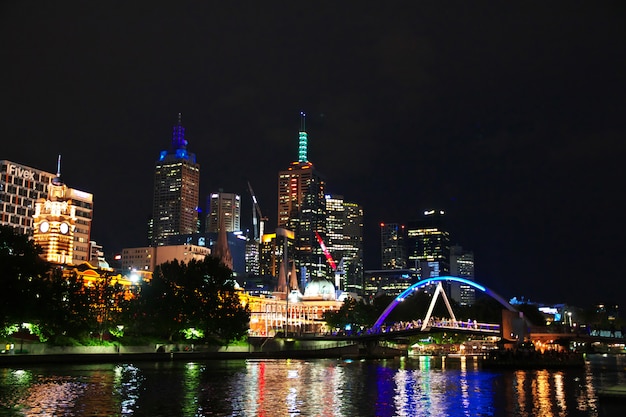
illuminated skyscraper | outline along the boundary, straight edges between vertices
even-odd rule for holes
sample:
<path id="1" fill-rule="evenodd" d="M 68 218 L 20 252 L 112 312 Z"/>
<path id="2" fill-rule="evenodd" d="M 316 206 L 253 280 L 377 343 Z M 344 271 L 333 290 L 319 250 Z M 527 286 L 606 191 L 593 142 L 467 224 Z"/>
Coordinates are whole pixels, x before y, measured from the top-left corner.
<path id="1" fill-rule="evenodd" d="M 341 290 L 352 292 L 359 292 L 363 286 L 363 210 L 361 206 L 355 203 L 345 201 L 342 195 L 326 195 L 327 231 L 327 247 L 337 266 L 335 275 L 339 282 L 334 284 Z"/>
<path id="2" fill-rule="evenodd" d="M 326 276 L 325 257 L 317 240 L 315 233 L 325 236 L 326 230 L 325 207 L 325 180 L 315 169 L 314 165 L 307 160 L 307 136 L 304 123 L 304 114 L 302 114 L 301 127 L 299 134 L 299 140 L 298 161 L 294 162 L 285 170 L 279 172 L 278 185 L 278 227 L 289 229 L 295 232 L 294 257 L 298 271 L 306 271 L 307 279 Z"/>
<path id="3" fill-rule="evenodd" d="M 473 281 L 474 279 L 474 254 L 470 251 L 466 251 L 460 246 L 451 246 L 450 263 L 450 275 L 467 279 Z M 455 282 L 452 288 L 452 298 L 456 300 L 461 305 L 472 305 L 475 301 L 475 288 L 468 284 Z"/>
<path id="4" fill-rule="evenodd" d="M 181 122 L 181 117 L 179 113 L 178 124 L 173 129 L 172 141 L 170 150 L 161 151 L 159 158 L 155 165 L 155 174 L 153 204 L 153 212 L 150 235 L 152 246 L 164 245 L 169 236 L 194 233 L 198 231 L 199 174 L 200 165 L 196 163 L 195 154 L 188 152 L 187 147 L 188 142 L 185 138 L 185 130 Z"/>
<path id="5" fill-rule="evenodd" d="M 241 200 L 241 196 L 233 193 L 224 193 L 221 189 L 219 192 L 211 194 L 207 200 L 208 212 L 206 224 L 206 231 L 210 233 L 217 233 L 222 221 L 227 232 L 236 232 L 240 231 Z"/>
<path id="6" fill-rule="evenodd" d="M 395 223 L 380 223 L 381 233 L 381 257 L 382 269 L 386 270 L 399 269 L 405 269 L 407 264 L 405 241 L 405 226 Z"/>
<path id="7" fill-rule="evenodd" d="M 449 233 L 444 226 L 444 211 L 440 210 L 429 210 L 424 212 L 423 218 L 408 222 L 407 229 L 408 268 L 420 270 L 420 277 L 425 278 L 448 275 L 450 271 L 449 263 L 450 255 L 450 240 Z"/>

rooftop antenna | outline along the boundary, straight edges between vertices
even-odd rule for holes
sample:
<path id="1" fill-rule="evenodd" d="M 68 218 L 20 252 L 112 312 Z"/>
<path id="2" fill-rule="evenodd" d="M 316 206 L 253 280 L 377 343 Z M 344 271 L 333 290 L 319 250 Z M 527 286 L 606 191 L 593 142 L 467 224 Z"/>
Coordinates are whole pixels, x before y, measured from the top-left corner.
<path id="1" fill-rule="evenodd" d="M 299 134 L 298 162 L 308 162 L 307 149 L 308 145 L 308 141 L 307 134 L 305 130 L 305 121 L 306 115 L 302 110 L 300 113 L 301 119 L 301 126 Z"/>

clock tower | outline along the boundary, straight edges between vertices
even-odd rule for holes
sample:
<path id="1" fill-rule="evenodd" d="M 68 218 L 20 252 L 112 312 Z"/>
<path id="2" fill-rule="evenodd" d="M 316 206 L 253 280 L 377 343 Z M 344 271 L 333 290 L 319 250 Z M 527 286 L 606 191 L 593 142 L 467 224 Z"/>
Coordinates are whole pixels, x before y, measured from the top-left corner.
<path id="1" fill-rule="evenodd" d="M 48 185 L 48 195 L 46 199 L 41 198 L 35 203 L 34 226 L 33 236 L 35 243 L 41 247 L 44 252 L 40 255 L 49 262 L 60 264 L 73 264 L 73 257 L 74 237 L 76 218 L 76 207 L 72 201 L 68 187 L 60 179 L 60 157 L 59 155 L 57 174 Z"/>

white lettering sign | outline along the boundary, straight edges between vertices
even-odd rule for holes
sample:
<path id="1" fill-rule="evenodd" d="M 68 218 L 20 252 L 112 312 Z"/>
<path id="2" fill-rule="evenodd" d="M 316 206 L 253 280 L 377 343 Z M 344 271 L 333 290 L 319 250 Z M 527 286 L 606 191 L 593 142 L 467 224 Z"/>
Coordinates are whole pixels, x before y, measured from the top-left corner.
<path id="1" fill-rule="evenodd" d="M 34 178 L 35 172 L 26 169 L 12 164 L 11 164 L 9 165 L 8 166 L 8 171 L 9 175 L 15 175 L 15 176 L 23 178 L 27 180 L 34 181 Z"/>

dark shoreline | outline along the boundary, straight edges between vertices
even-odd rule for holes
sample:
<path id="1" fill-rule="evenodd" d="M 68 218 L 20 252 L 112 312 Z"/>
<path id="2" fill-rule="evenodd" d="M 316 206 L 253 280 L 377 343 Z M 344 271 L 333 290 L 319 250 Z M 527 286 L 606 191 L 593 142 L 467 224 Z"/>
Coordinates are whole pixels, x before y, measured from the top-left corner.
<path id="1" fill-rule="evenodd" d="M 22 364 L 77 363 L 112 363 L 136 361 L 186 361 L 209 360 L 235 360 L 258 359 L 386 359 L 403 356 L 406 352 L 394 349 L 382 349 L 370 354 L 357 353 L 354 349 L 330 348 L 332 349 L 314 349 L 304 350 L 300 349 L 268 351 L 187 351 L 165 352 L 121 353 L 71 353 L 49 354 L 13 354 L 0 356 L 0 367 Z"/>

